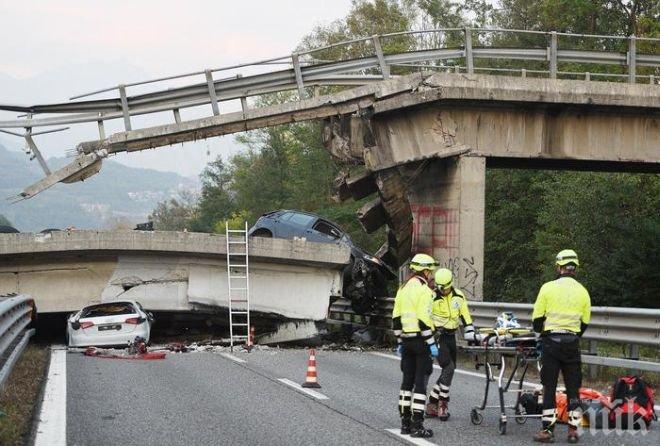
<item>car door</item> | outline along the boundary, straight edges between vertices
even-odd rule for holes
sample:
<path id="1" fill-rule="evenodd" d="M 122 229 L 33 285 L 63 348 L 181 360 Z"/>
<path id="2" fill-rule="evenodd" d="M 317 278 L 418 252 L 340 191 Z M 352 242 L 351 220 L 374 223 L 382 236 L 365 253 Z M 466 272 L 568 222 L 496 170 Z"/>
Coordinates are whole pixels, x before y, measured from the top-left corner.
<path id="1" fill-rule="evenodd" d="M 304 237 L 311 241 L 322 241 L 319 236 L 312 231 L 312 227 L 317 218 L 314 216 L 302 213 L 294 212 L 292 214 L 286 223 L 286 228 L 282 228 L 289 233 L 283 236 L 287 238 L 300 237 Z"/>

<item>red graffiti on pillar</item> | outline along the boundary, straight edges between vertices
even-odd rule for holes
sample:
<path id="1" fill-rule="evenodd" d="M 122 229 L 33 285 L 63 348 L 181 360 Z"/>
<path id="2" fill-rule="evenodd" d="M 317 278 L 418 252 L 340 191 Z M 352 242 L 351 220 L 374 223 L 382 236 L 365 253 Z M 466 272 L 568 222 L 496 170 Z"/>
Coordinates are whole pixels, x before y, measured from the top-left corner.
<path id="1" fill-rule="evenodd" d="M 413 216 L 413 237 L 412 244 L 414 252 L 427 252 L 431 254 L 437 249 L 448 248 L 454 247 L 455 241 L 457 234 L 456 214 L 454 210 L 447 209 L 437 206 L 432 206 L 416 204 L 411 204 L 411 209 Z"/>

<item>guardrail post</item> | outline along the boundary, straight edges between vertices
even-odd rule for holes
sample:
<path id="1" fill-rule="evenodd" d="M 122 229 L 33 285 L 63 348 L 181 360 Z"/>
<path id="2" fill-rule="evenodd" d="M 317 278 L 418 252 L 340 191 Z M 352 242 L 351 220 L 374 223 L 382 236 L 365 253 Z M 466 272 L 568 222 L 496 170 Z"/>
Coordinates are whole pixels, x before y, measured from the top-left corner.
<path id="1" fill-rule="evenodd" d="M 595 379 L 598 375 L 599 368 L 598 366 L 594 364 L 590 364 L 588 367 L 590 380 L 591 379 Z M 589 353 L 597 356 L 598 352 L 598 342 L 594 340 L 589 340 L 588 343 L 589 349 Z"/>
<path id="2" fill-rule="evenodd" d="M 590 72 L 586 72 L 585 75 L 585 81 L 589 81 L 591 80 L 590 77 Z"/>
<path id="3" fill-rule="evenodd" d="M 305 92 L 301 69 L 300 65 L 299 56 L 296 52 L 292 56 L 292 60 L 298 91 L 300 99 L 306 98 L 306 94 Z"/>
<path id="4" fill-rule="evenodd" d="M 100 118 L 97 122 L 99 134 L 99 138 L 100 140 L 104 140 L 106 137 L 104 127 L 104 121 L 101 119 Z M 100 116 L 102 116 L 101 113 Z"/>
<path id="5" fill-rule="evenodd" d="M 522 70 L 521 68 L 521 76 L 522 78 L 526 78 L 527 76 L 527 70 L 523 68 Z"/>
<path id="6" fill-rule="evenodd" d="M 176 109 L 173 109 L 174 118 L 176 123 L 179 124 L 181 123 L 181 119 L 180 112 L 178 108 L 174 108 Z"/>
<path id="7" fill-rule="evenodd" d="M 550 42 L 550 46 L 548 50 L 548 57 L 550 65 L 550 78 L 555 79 L 557 78 L 557 34 L 554 30 L 550 34 L 551 39 Z"/>
<path id="8" fill-rule="evenodd" d="M 460 67 L 459 65 L 455 65 L 454 68 L 455 73 L 458 73 L 456 74 L 460 73 Z"/>
<path id="9" fill-rule="evenodd" d="M 215 116 L 219 115 L 219 109 L 217 96 L 216 94 L 214 81 L 212 72 L 208 69 L 205 70 L 205 75 L 207 83 L 208 90 L 211 102 L 213 113 Z"/>
<path id="10" fill-rule="evenodd" d="M 631 344 L 629 347 L 629 358 L 631 359 L 638 360 L 639 358 L 639 346 L 635 344 Z"/>
<path id="11" fill-rule="evenodd" d="M 472 46 L 472 37 L 470 28 L 464 28 L 465 42 L 465 55 L 467 71 L 468 74 L 474 74 L 474 66 Z"/>
<path id="12" fill-rule="evenodd" d="M 248 109 L 247 99 L 245 96 L 241 96 L 240 99 L 242 111 L 244 115 Z M 236 77 L 238 79 L 242 78 L 242 74 L 238 73 Z"/>
<path id="13" fill-rule="evenodd" d="M 639 357 L 639 345 L 635 344 L 630 344 L 629 349 L 629 359 L 637 360 L 641 359 Z M 642 372 L 641 371 L 637 369 L 630 369 L 630 373 L 633 374 L 638 375 Z"/>
<path id="14" fill-rule="evenodd" d="M 120 98 L 125 128 L 126 131 L 131 131 L 132 129 L 129 110 L 127 101 L 126 88 L 124 84 L 117 86 L 120 94 Z"/>
<path id="15" fill-rule="evenodd" d="M 372 39 L 376 55 L 378 59 L 381 70 L 382 75 L 384 79 L 390 79 L 390 69 L 386 62 L 378 34 L 371 37 Z"/>
<path id="16" fill-rule="evenodd" d="M 629 48 L 627 57 L 628 61 L 628 67 L 629 83 L 636 83 L 636 36 L 632 34 L 629 38 Z"/>
<path id="17" fill-rule="evenodd" d="M 653 74 L 652 73 L 649 77 L 649 81 L 650 85 L 655 85 L 655 78 Z"/>

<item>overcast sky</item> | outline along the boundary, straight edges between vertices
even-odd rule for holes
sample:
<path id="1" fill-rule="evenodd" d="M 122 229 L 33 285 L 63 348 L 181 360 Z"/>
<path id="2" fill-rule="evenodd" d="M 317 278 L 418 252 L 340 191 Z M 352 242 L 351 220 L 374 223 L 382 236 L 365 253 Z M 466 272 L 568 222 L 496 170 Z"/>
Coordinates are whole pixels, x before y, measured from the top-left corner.
<path id="1" fill-rule="evenodd" d="M 346 15 L 350 7 L 350 0 L 204 0 L 191 1 L 153 0 L 114 0 L 110 1 L 68 0 L 64 1 L 0 0 L 0 39 L 2 51 L 0 61 L 0 103 L 28 104 L 66 101 L 70 96 L 123 83 L 223 66 L 289 54 L 304 36 L 316 25 L 326 24 Z M 218 154 L 226 155 L 238 149 L 231 136 L 199 143 L 119 156 L 112 158 L 127 165 L 149 167 L 191 175 L 197 175 L 207 162 Z M 38 138 L 37 143 L 48 156 L 61 156 L 83 138 L 92 139 L 96 137 L 95 125 L 86 128 Z M 108 133 L 121 130 L 121 121 L 105 126 Z M 3 136 L 3 140 L 22 147 L 22 141 Z M 0 119 L 13 119 L 15 114 L 1 113 Z"/>

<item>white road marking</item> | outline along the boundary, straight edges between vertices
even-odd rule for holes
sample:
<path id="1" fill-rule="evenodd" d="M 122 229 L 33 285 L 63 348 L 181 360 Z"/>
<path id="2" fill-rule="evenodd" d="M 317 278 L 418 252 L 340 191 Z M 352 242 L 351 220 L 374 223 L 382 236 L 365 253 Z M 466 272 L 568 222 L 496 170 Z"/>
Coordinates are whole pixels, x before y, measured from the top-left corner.
<path id="1" fill-rule="evenodd" d="M 475 372 L 459 369 L 455 369 L 455 373 L 457 373 L 475 377 L 483 379 L 485 378 L 485 373 L 481 373 Z M 379 352 L 370 352 L 370 354 L 400 361 L 400 358 L 396 355 Z M 528 387 L 535 388 L 540 388 L 543 387 L 539 384 L 526 381 L 523 381 L 523 385 Z M 434 369 L 441 370 L 440 366 L 436 364 L 432 364 Z"/>
<path id="2" fill-rule="evenodd" d="M 66 357 L 67 353 L 66 349 L 53 346 L 51 350 L 51 355 L 47 381 L 42 404 L 34 446 L 66 446 L 66 418 L 67 414 L 66 407 Z"/>
<path id="3" fill-rule="evenodd" d="M 229 353 L 221 353 L 220 355 L 235 362 L 240 363 L 246 363 L 246 361 L 233 355 Z"/>
<path id="4" fill-rule="evenodd" d="M 326 400 L 330 398 L 327 396 L 308 388 L 304 388 L 300 385 L 296 383 L 285 378 L 280 378 L 277 380 L 297 390 L 307 394 L 317 399 L 322 400 Z"/>
<path id="5" fill-rule="evenodd" d="M 437 446 L 437 444 L 433 443 L 421 438 L 415 438 L 408 435 L 404 435 L 400 433 L 400 429 L 386 429 L 384 430 L 410 443 L 420 446 Z"/>

